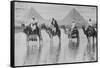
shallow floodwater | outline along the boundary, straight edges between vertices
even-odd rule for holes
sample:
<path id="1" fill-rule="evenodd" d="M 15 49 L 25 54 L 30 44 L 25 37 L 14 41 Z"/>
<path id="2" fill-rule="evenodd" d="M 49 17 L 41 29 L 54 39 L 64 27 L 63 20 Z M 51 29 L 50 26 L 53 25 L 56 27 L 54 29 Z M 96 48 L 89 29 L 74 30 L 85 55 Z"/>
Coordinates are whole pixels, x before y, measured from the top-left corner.
<path id="1" fill-rule="evenodd" d="M 79 46 L 78 48 L 74 48 L 73 45 L 77 43 L 76 40 L 71 39 L 71 40 L 69 39 L 67 33 L 66 35 L 62 29 L 61 30 L 61 49 L 59 53 L 60 54 L 59 57 L 58 62 L 56 62 L 57 56 L 56 58 L 57 50 L 57 49 L 59 45 L 59 40 L 58 36 L 54 36 L 53 39 L 50 39 L 49 35 L 47 34 L 45 30 L 43 30 L 41 31 L 42 37 L 42 41 L 40 41 L 39 40 L 39 37 L 36 43 L 36 40 L 35 42 L 31 42 L 31 40 L 27 45 L 27 38 L 26 34 L 25 34 L 22 32 L 15 33 L 15 64 L 16 66 L 31 65 L 46 64 L 62 63 L 80 62 L 88 61 L 92 61 L 90 59 L 90 55 L 88 55 L 87 50 L 90 48 L 87 48 L 88 43 L 87 39 L 82 30 L 83 29 L 79 29 L 79 34 L 80 38 L 78 42 L 79 42 Z M 96 46 L 95 47 L 95 52 L 93 53 L 94 59 L 93 61 L 97 60 L 96 59 Z M 41 51 L 40 56 L 39 53 L 39 42 L 42 44 L 41 45 Z M 28 50 L 28 46 L 29 44 L 29 48 L 30 52 L 31 53 L 27 54 Z M 96 44 L 96 40 L 95 43 Z M 37 57 L 39 56 L 39 58 Z"/>

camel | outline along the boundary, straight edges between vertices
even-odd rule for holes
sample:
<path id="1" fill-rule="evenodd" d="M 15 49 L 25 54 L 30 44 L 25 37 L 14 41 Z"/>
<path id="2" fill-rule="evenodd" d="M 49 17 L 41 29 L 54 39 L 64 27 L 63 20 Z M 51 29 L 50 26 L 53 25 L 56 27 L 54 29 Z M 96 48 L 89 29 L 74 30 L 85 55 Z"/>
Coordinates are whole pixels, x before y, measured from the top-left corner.
<path id="1" fill-rule="evenodd" d="M 60 54 L 61 48 L 61 32 L 58 25 L 57 21 L 53 18 L 52 17 L 51 27 L 51 31 L 50 29 L 51 34 L 50 38 L 53 39 L 54 36 L 58 36 L 59 40 L 59 45 L 57 51 L 57 56 L 56 54 L 57 59 L 56 57 L 56 62 L 58 62 Z"/>
<path id="2" fill-rule="evenodd" d="M 27 26 L 24 25 L 26 24 L 22 24 L 23 30 L 23 31 L 26 35 L 27 37 L 27 41 L 26 39 L 27 45 L 26 43 L 27 47 L 27 53 L 26 57 L 28 58 L 28 56 L 29 56 L 31 52 L 29 51 L 33 48 L 29 45 L 30 43 L 28 42 L 32 41 L 30 42 L 37 41 L 37 38 L 39 38 L 39 46 L 36 47 L 39 47 L 38 56 L 37 55 L 38 59 L 36 60 L 36 64 L 40 63 L 39 62 L 39 59 L 41 54 L 42 44 L 41 43 L 42 39 L 39 27 L 38 28 L 37 23 L 31 23 Z M 35 44 L 30 44 L 33 45 Z"/>
<path id="3" fill-rule="evenodd" d="M 97 39 L 97 32 L 94 27 L 89 25 L 86 29 L 86 26 L 83 25 L 82 27 L 83 31 L 87 38 L 88 42 L 87 46 L 88 50 L 88 52 L 91 56 L 89 57 L 93 58 L 93 55 L 92 55 L 95 51 L 95 42 L 94 44 L 95 37 Z M 92 39 L 93 40 L 90 39 L 91 37 Z M 92 45 L 91 43 L 92 41 Z M 98 40 L 96 40 L 96 41 L 97 41 Z"/>
<path id="4" fill-rule="evenodd" d="M 79 46 L 79 34 L 78 27 L 75 26 L 73 29 L 69 28 L 68 33 L 68 37 L 70 40 L 77 39 L 77 43 L 75 47 L 74 45 L 73 48 L 77 49 Z"/>

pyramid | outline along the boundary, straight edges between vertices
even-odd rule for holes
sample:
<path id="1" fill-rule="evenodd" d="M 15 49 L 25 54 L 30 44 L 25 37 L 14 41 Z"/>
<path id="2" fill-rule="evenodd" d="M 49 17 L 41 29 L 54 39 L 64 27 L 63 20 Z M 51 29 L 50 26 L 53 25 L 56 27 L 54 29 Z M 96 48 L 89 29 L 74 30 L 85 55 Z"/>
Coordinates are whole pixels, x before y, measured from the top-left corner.
<path id="1" fill-rule="evenodd" d="M 82 17 L 84 16 L 80 16 L 82 15 L 74 8 L 68 13 L 68 15 L 64 17 L 60 22 L 59 20 L 59 25 L 69 25 L 73 22 L 74 22 L 79 26 L 84 25 L 88 25 L 87 21 Z"/>
<path id="2" fill-rule="evenodd" d="M 34 17 L 39 21 L 37 22 L 41 22 L 40 23 L 45 21 L 39 13 L 32 7 L 27 11 L 26 12 L 23 16 L 22 19 L 25 23 L 30 23 L 32 21 L 32 17 Z"/>

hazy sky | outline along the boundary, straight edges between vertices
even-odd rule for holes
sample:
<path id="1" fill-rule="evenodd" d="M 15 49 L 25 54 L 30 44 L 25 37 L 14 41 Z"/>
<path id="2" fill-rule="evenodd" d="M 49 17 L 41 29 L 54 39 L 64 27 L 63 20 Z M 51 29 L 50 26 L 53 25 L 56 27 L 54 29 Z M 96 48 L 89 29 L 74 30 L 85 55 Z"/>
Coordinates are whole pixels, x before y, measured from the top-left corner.
<path id="1" fill-rule="evenodd" d="M 19 20 L 22 16 L 23 18 L 23 16 L 27 10 L 28 10 L 32 7 L 45 19 L 51 19 L 53 17 L 58 20 L 60 20 L 64 18 L 66 15 L 67 17 L 67 15 L 71 10 L 71 9 L 75 8 L 85 19 L 87 21 L 90 17 L 94 23 L 96 20 L 96 8 L 95 7 L 91 7 L 77 6 L 66 5 L 62 5 L 48 4 L 33 3 L 26 3 L 16 2 L 15 4 L 16 12 L 15 10 L 16 14 L 15 12 L 16 19 L 18 19 Z"/>

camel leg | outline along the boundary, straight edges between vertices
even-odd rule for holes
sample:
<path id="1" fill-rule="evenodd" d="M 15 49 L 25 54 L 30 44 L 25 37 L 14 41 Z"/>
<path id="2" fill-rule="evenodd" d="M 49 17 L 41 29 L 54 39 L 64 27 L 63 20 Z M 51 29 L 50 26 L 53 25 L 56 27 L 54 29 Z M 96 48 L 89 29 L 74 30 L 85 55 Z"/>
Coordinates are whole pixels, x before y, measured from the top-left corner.
<path id="1" fill-rule="evenodd" d="M 56 62 L 60 61 L 59 60 L 61 48 L 61 37 L 59 37 L 59 44 L 56 57 Z"/>
<path id="2" fill-rule="evenodd" d="M 87 38 L 88 42 L 87 47 L 87 51 L 88 53 L 90 49 L 89 48 L 90 44 L 90 40 L 88 36 Z"/>
<path id="3" fill-rule="evenodd" d="M 90 59 L 89 60 L 90 55 L 90 49 L 91 51 L 90 44 L 90 38 L 88 36 L 88 40 L 87 49 L 87 57 L 89 61 Z"/>
<path id="4" fill-rule="evenodd" d="M 53 45 L 53 37 L 54 36 L 50 35 L 50 51 Z"/>
<path id="5" fill-rule="evenodd" d="M 25 59 L 24 64 L 27 64 L 27 61 L 29 57 L 30 53 L 29 41 L 29 36 L 27 36 L 26 43 L 26 49 L 27 47 L 26 55 Z"/>
<path id="6" fill-rule="evenodd" d="M 90 62 L 93 58 L 93 41 L 91 41 L 91 38 L 88 38 L 88 43 L 87 48 L 88 60 L 90 60 Z M 93 40 L 93 39 L 92 38 L 92 40 Z M 92 44 L 91 45 L 91 43 L 92 43 Z"/>
<path id="7" fill-rule="evenodd" d="M 97 37 L 95 37 L 95 41 L 96 45 L 94 46 L 96 46 L 95 50 L 97 48 L 98 44 Z"/>
<path id="8" fill-rule="evenodd" d="M 77 47 L 76 48 L 80 47 L 79 46 L 79 44 L 80 40 L 78 35 L 77 40 Z"/>
<path id="9" fill-rule="evenodd" d="M 53 47 L 53 37 L 54 36 L 50 35 L 50 47 L 49 54 L 48 63 L 51 63 L 49 64 L 53 63 L 54 60 L 52 60 L 52 55 L 53 49 L 52 51 Z"/>
<path id="10" fill-rule="evenodd" d="M 93 35 L 93 42 L 91 52 L 91 60 L 94 60 L 95 50 L 96 46 L 95 48 L 95 42 L 94 41 L 95 39 Z"/>
<path id="11" fill-rule="evenodd" d="M 94 53 L 95 50 L 95 46 L 94 39 L 95 39 L 93 35 L 93 48 L 92 46 L 93 50 Z"/>
<path id="12" fill-rule="evenodd" d="M 43 41 L 41 36 L 39 36 L 39 47 L 37 59 L 36 64 L 39 64 L 40 59 L 41 55 L 42 47 L 43 46 L 42 43 Z"/>

